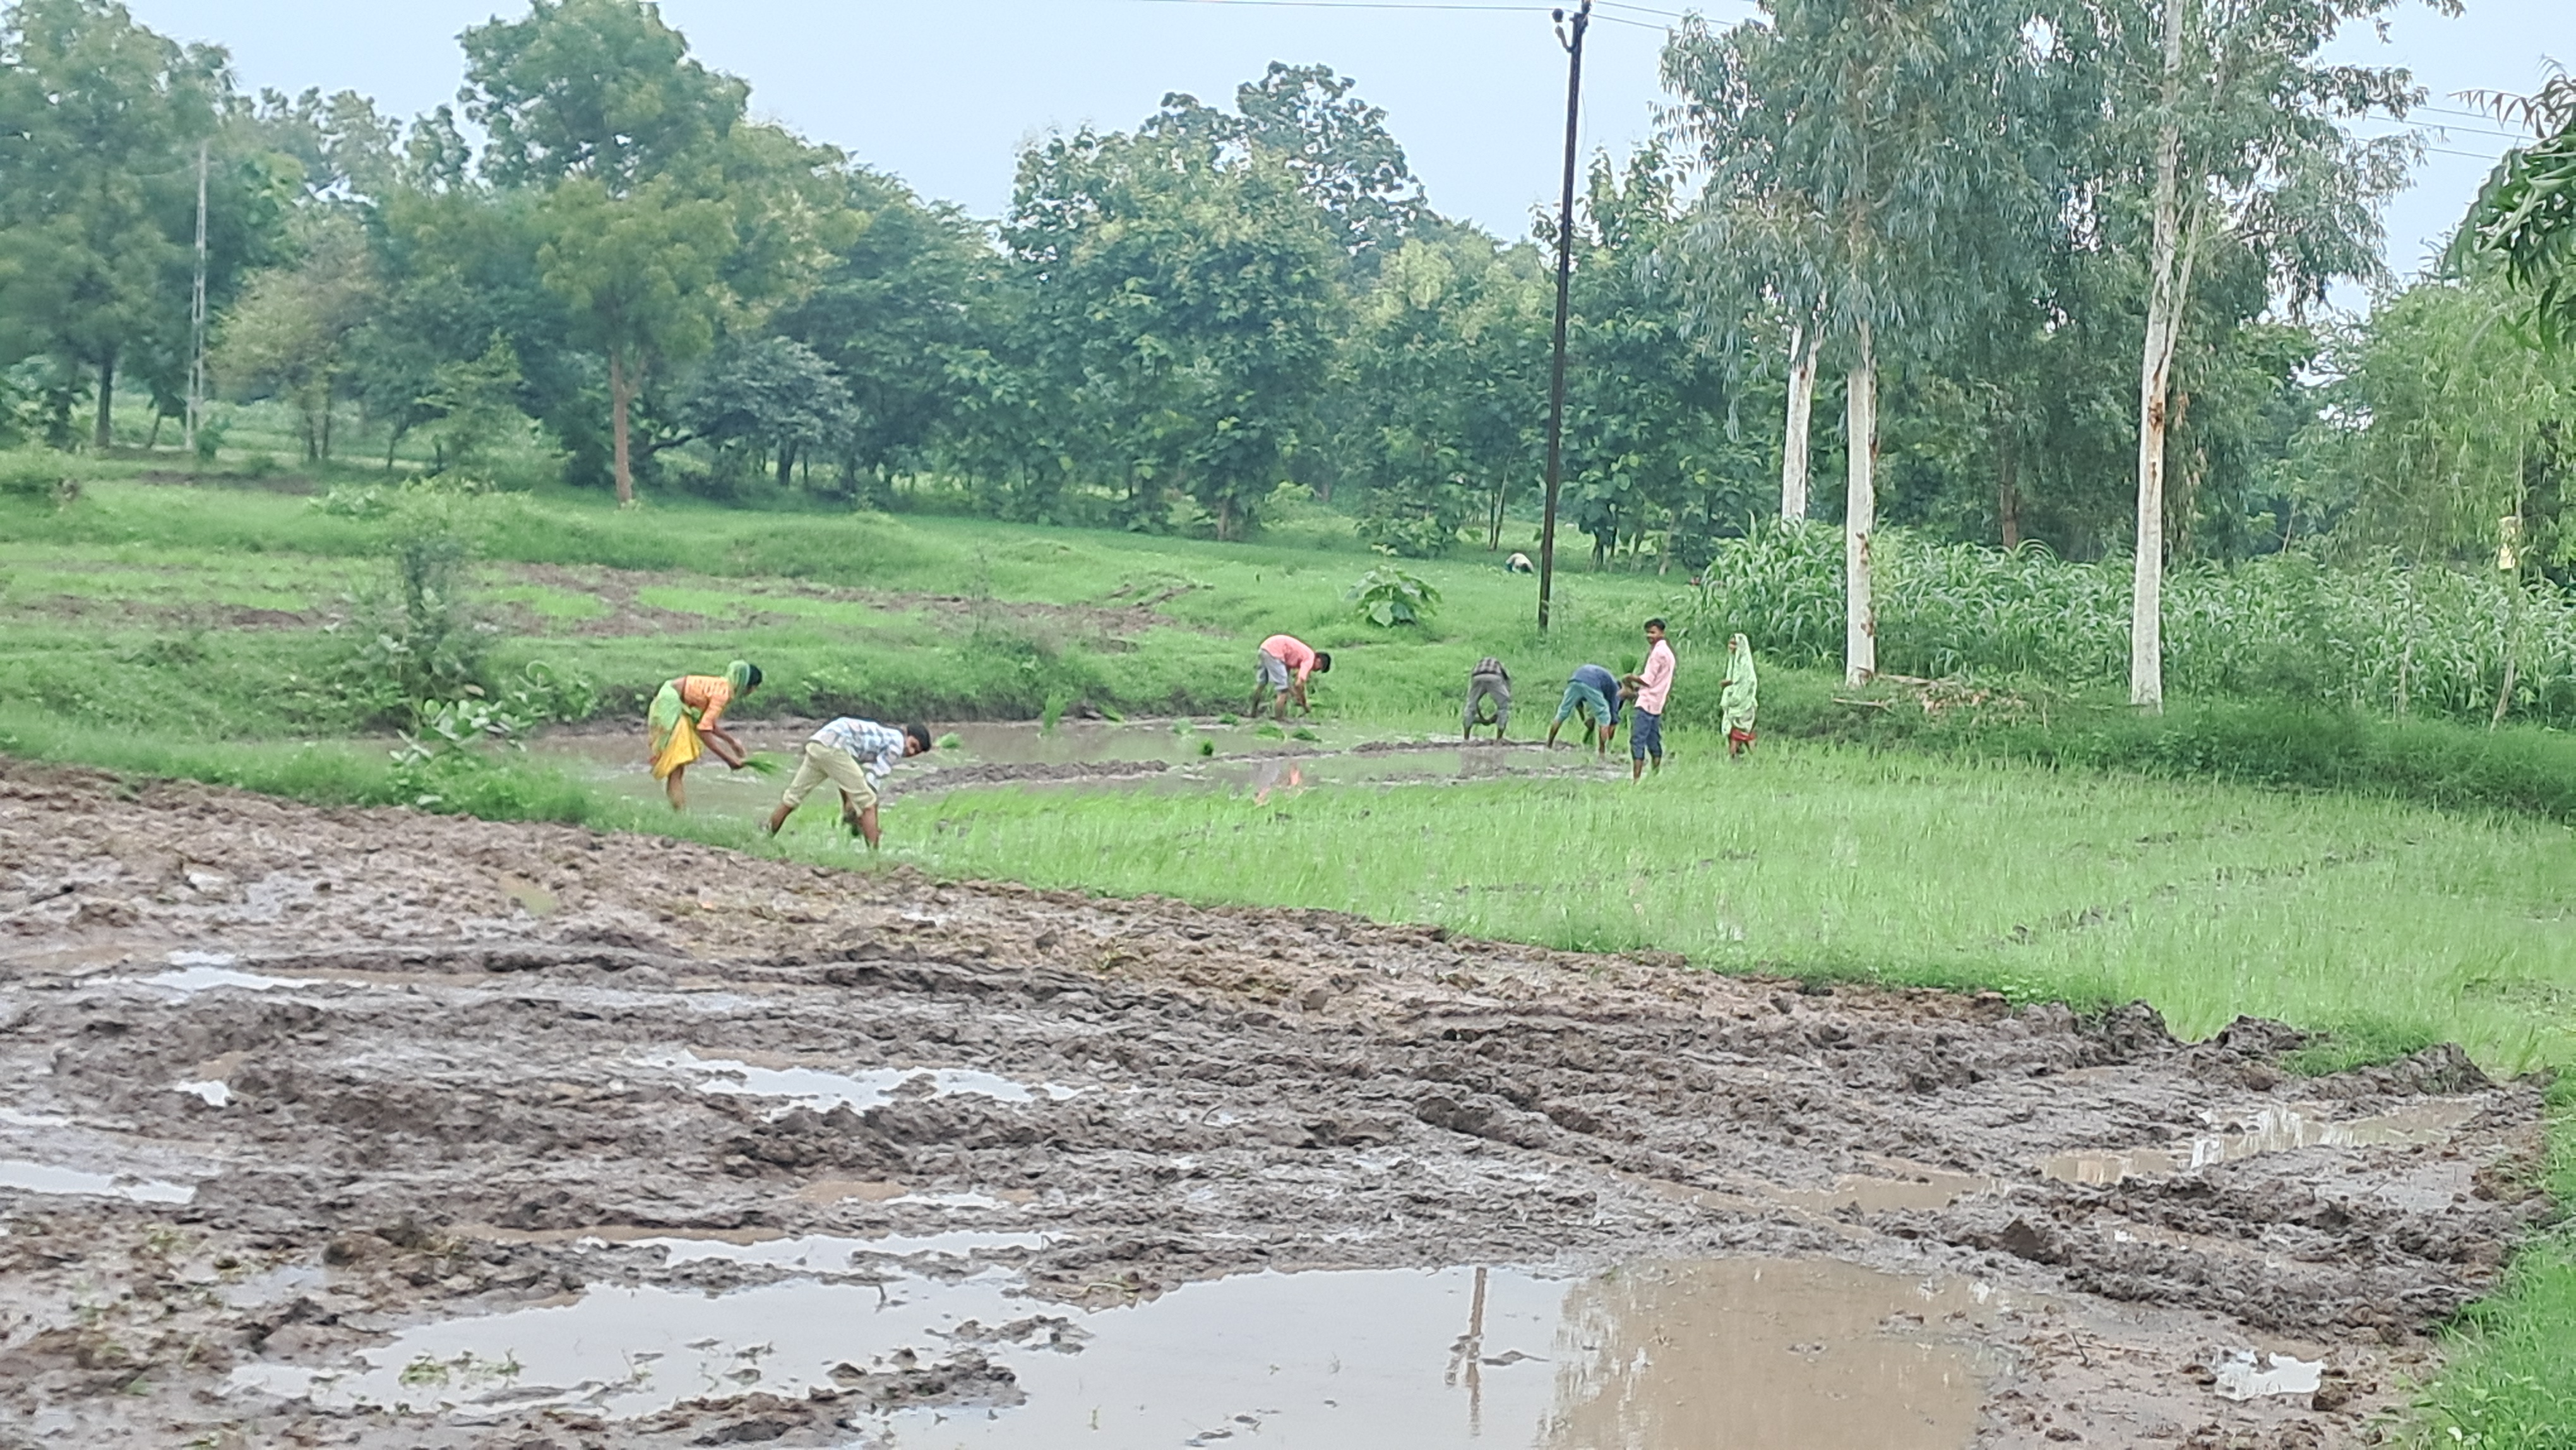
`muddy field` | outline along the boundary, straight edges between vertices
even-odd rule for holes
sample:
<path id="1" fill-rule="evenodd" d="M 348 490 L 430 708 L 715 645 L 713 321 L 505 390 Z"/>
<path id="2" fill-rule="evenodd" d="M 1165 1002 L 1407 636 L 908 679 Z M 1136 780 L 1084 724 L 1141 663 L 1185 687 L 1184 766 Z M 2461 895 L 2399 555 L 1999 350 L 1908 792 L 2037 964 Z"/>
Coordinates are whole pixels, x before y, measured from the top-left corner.
<path id="1" fill-rule="evenodd" d="M 2257 1022 L 2184 1046 L 2144 1007 L 2093 1020 L 1990 998 L 1828 992 L 1687 972 L 1674 961 L 1558 954 L 1318 913 L 1227 911 L 808 869 L 666 841 L 375 812 L 322 812 L 219 791 L 0 765 L 0 1445 L 540 1447 L 775 1445 L 1805 1447 L 2144 1445 L 2301 1447 L 2366 1443 L 2432 1362 L 2422 1329 L 2481 1290 L 2541 1204 L 2526 1186 L 2540 1104 L 2534 1086 L 2492 1084 L 2452 1051 L 2331 1079 L 2292 1079 L 2275 1064 L 2297 1036 Z"/>

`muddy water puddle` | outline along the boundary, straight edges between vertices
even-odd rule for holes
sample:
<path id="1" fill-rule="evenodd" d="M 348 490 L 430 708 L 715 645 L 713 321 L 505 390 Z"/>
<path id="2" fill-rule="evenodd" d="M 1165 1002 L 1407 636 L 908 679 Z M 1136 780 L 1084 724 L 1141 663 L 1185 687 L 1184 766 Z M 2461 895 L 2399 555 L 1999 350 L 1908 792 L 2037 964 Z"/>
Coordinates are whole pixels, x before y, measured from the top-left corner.
<path id="1" fill-rule="evenodd" d="M 764 1392 L 797 1398 L 977 1352 L 1011 1371 L 986 1402 L 877 1417 L 863 1446 L 1211 1445 L 1228 1442 L 1364 1450 L 1480 1444 L 1666 1450 L 1721 1444 L 1741 1450 L 1948 1450 L 1972 1439 L 1986 1379 L 2004 1366 L 1968 1336 L 2003 1309 L 1994 1292 L 1968 1280 L 1918 1281 L 1832 1260 L 1648 1263 L 1585 1279 L 1503 1268 L 1262 1273 L 1188 1285 L 1148 1301 L 1083 1310 L 1029 1298 L 999 1271 L 946 1282 L 905 1276 L 870 1285 L 799 1279 L 714 1296 L 651 1287 L 594 1289 L 577 1301 L 412 1328 L 339 1370 L 257 1362 L 234 1371 L 232 1389 L 311 1399 L 319 1408 L 405 1407 L 476 1420 L 558 1403 L 633 1418 L 686 1399 Z"/>
<path id="2" fill-rule="evenodd" d="M 2086 1150 L 2053 1156 L 2041 1163 L 2043 1173 L 2052 1180 L 2104 1186 L 2131 1177 L 2167 1176 L 2216 1164 L 2307 1147 L 2356 1147 L 2407 1146 L 2441 1142 L 2482 1111 L 2480 1104 L 2438 1102 L 2383 1115 L 2336 1122 L 2313 1110 L 2285 1107 L 2266 1108 L 2253 1115 L 2251 1125 L 2238 1131 L 2211 1133 L 2159 1147 L 2118 1150 Z"/>
<path id="3" fill-rule="evenodd" d="M 823 1112 L 842 1105 L 861 1112 L 902 1098 L 977 1095 L 1006 1102 L 1059 1101 L 1076 1096 L 1082 1089 L 1054 1084 L 1024 1084 L 989 1073 L 958 1069 L 883 1068 L 844 1072 L 799 1065 L 766 1065 L 738 1059 L 708 1059 L 685 1050 L 639 1057 L 636 1065 L 675 1070 L 696 1078 L 700 1092 L 778 1098 Z"/>
<path id="4" fill-rule="evenodd" d="M 1212 721 L 1119 723 L 1064 721 L 1050 731 L 1033 722 L 971 723 L 932 727 L 959 744 L 906 762 L 892 778 L 889 799 L 959 788 L 1009 784 L 1046 789 L 1237 793 L 1260 799 L 1322 787 L 1472 781 L 1516 777 L 1618 773 L 1581 751 L 1544 749 L 1533 741 L 1465 746 L 1450 742 L 1378 739 L 1328 726 L 1313 741 L 1262 733 L 1258 725 L 1223 726 Z M 663 792 L 644 766 L 641 726 L 633 734 L 584 730 L 540 737 L 529 751 L 634 800 L 659 801 Z M 690 771 L 687 781 L 691 811 L 758 819 L 775 805 L 785 781 L 711 765 Z M 791 767 L 810 730 L 748 723 L 736 731 L 752 750 Z M 553 897 L 514 882 L 505 894 L 533 916 L 554 909 Z"/>
<path id="5" fill-rule="evenodd" d="M 89 1171 L 19 1159 L 0 1158 L 0 1188 L 52 1195 L 72 1195 L 122 1198 L 132 1202 L 159 1204 L 187 1204 L 195 1198 L 195 1186 L 171 1181 Z"/>
<path id="6" fill-rule="evenodd" d="M 2326 1365 L 2321 1361 L 2304 1361 L 2293 1357 L 2250 1350 L 2238 1350 L 2227 1353 L 2215 1368 L 2217 1392 L 2224 1397 L 2242 1401 L 2274 1395 L 2311 1395 L 2320 1387 Z"/>

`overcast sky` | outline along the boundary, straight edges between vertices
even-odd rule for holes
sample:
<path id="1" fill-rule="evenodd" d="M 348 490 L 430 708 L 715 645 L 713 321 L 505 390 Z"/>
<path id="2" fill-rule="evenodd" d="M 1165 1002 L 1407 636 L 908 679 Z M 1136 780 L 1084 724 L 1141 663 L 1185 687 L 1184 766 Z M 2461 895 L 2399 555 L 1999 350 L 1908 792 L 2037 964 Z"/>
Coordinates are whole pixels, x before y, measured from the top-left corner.
<path id="1" fill-rule="evenodd" d="M 1401 9 L 1198 0 L 664 0 L 663 11 L 709 63 L 752 82 L 754 111 L 902 177 L 922 192 L 991 217 L 1006 207 L 1018 148 L 1051 128 L 1132 126 L 1176 90 L 1219 104 L 1273 60 L 1333 65 L 1383 107 L 1437 208 L 1511 236 L 1528 232 L 1530 208 L 1555 194 L 1565 67 L 1544 7 L 1504 0 L 1421 0 L 1473 8 Z M 290 90 L 355 88 L 405 117 L 452 98 L 462 76 L 456 34 L 496 12 L 495 0 L 407 0 L 399 5 L 330 0 L 128 0 L 138 19 L 168 34 L 226 44 L 246 85 Z M 2467 110 L 2454 93 L 2472 89 L 2535 90 L 2550 57 L 2576 64 L 2576 0 L 2471 0 L 2457 19 L 2413 6 L 2396 16 L 2387 43 L 2361 32 L 2336 43 L 2340 60 L 2410 66 L 2441 108 Z M 1663 17 L 1686 7 L 1668 0 L 1609 7 L 1601 15 L 1631 22 L 1596 25 L 1587 65 L 1585 145 L 1623 153 L 1652 130 Z M 2424 114 L 2456 128 L 2434 133 L 2416 186 L 2389 210 L 2390 264 L 2402 274 L 2416 269 L 2454 225 L 2507 140 L 2489 118 Z M 1719 23 L 1752 13 L 1733 0 L 1703 7 Z"/>

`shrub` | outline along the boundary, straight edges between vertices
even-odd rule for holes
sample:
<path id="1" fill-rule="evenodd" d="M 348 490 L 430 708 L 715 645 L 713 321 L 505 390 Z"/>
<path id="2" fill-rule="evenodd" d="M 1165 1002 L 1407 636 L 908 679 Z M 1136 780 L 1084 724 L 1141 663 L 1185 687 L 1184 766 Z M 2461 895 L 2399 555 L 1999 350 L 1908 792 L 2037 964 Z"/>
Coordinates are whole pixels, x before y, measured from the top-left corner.
<path id="1" fill-rule="evenodd" d="M 434 488 L 396 489 L 383 514 L 385 529 L 380 546 L 387 564 L 381 578 L 355 598 L 351 625 L 357 641 L 347 667 L 352 699 L 364 716 L 378 723 L 397 723 L 410 718 L 420 701 L 456 701 L 479 689 L 484 657 L 496 631 L 471 605 L 467 567 L 479 547 L 482 521 L 474 498 Z"/>
<path id="2" fill-rule="evenodd" d="M 93 472 L 87 460 L 48 449 L 31 447 L 0 453 L 0 495 L 24 500 L 68 503 L 78 498 L 83 483 Z"/>
<path id="3" fill-rule="evenodd" d="M 1441 598 L 1437 589 L 1426 581 L 1406 571 L 1390 567 L 1369 571 L 1345 594 L 1361 618 L 1382 628 L 1424 624 L 1437 611 Z"/>

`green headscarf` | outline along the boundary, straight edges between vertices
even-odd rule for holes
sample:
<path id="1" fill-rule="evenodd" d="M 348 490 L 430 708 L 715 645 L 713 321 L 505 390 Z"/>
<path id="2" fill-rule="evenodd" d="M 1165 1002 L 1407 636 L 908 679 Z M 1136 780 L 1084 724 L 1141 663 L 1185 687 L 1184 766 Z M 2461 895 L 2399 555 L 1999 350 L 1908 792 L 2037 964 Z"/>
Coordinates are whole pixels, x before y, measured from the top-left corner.
<path id="1" fill-rule="evenodd" d="M 1756 668 L 1747 637 L 1739 633 L 1730 637 L 1728 671 L 1722 694 L 1724 729 L 1751 731 L 1754 727 L 1758 701 L 1758 685 Z"/>
<path id="2" fill-rule="evenodd" d="M 734 660 L 726 667 L 725 678 L 730 687 L 733 698 L 739 699 L 757 684 L 760 678 L 758 670 L 747 661 Z"/>

